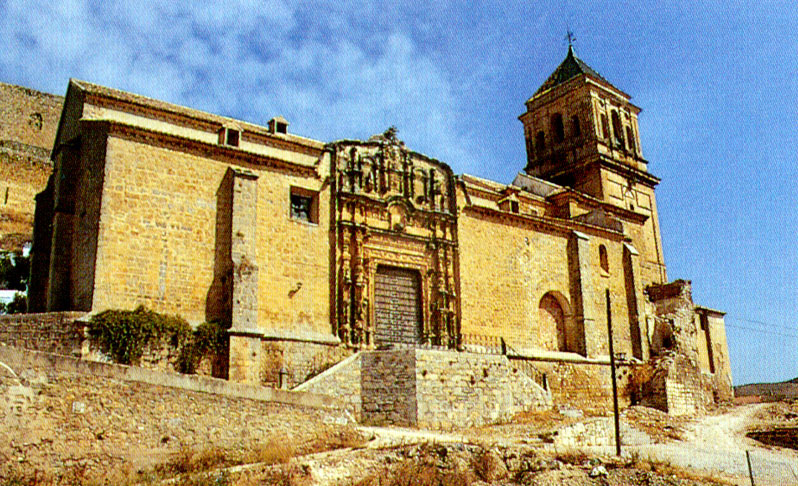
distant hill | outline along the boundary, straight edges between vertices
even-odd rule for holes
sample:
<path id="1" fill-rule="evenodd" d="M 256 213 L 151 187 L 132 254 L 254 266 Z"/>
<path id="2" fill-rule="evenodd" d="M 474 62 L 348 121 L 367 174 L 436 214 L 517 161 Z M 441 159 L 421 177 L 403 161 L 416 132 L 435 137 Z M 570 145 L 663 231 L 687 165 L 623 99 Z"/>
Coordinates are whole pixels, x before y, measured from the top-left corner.
<path id="1" fill-rule="evenodd" d="M 767 397 L 779 399 L 783 398 L 794 399 L 798 399 L 798 377 L 788 381 L 777 383 L 759 383 L 742 385 L 734 387 L 736 397 L 740 397 L 756 395 L 764 398 Z"/>

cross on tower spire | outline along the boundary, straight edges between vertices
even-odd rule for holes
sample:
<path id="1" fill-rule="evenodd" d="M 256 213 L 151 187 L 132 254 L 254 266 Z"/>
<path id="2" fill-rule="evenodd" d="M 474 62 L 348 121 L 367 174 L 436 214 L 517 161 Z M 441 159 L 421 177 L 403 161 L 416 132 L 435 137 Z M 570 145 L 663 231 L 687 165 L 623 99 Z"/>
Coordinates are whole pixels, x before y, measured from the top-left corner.
<path id="1" fill-rule="evenodd" d="M 573 43 L 576 39 L 573 32 L 568 28 L 567 27 L 567 32 L 566 39 L 568 43 L 569 48 L 572 47 Z"/>

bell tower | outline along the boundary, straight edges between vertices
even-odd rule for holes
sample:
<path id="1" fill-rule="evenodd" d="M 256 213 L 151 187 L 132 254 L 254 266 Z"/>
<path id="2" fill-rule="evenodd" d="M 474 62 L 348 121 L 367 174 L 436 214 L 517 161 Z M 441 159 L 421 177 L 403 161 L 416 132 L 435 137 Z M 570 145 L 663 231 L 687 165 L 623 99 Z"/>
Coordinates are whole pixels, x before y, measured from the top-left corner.
<path id="1" fill-rule="evenodd" d="M 648 282 L 666 281 L 654 192 L 659 179 L 648 172 L 639 137 L 638 118 L 641 109 L 630 102 L 630 96 L 616 87 L 576 56 L 570 44 L 566 57 L 526 103 L 526 112 L 518 116 L 524 127 L 527 157 L 525 172 L 531 176 L 573 189 L 610 205 L 618 215 L 633 213 L 648 216 L 641 229 L 632 224 L 627 225 L 633 241 L 650 265 Z"/>

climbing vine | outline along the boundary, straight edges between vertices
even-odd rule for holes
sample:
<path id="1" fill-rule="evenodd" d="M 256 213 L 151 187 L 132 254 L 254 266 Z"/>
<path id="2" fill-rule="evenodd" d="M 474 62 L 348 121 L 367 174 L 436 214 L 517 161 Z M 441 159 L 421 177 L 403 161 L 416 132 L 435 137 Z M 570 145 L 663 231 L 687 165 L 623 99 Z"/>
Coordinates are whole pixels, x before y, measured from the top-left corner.
<path id="1" fill-rule="evenodd" d="M 89 336 L 102 352 L 108 355 L 116 362 L 122 364 L 138 364 L 147 346 L 159 343 L 166 343 L 175 348 L 182 348 L 188 340 L 192 333 L 190 325 L 181 317 L 161 314 L 148 309 L 142 305 L 132 311 L 118 310 L 108 310 L 93 316 L 90 320 L 88 328 Z"/>
<path id="2" fill-rule="evenodd" d="M 207 356 L 211 356 L 215 357 L 226 353 L 228 347 L 229 339 L 226 327 L 217 321 L 201 323 L 193 332 L 191 336 L 181 348 L 176 366 L 178 371 L 182 373 L 194 374 L 199 366 L 203 358 Z"/>

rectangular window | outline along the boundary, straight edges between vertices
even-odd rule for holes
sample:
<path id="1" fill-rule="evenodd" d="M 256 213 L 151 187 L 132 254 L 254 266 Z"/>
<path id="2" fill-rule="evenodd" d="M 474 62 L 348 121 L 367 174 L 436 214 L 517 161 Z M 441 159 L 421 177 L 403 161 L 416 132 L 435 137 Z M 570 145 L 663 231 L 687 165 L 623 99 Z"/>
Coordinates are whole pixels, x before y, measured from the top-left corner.
<path id="1" fill-rule="evenodd" d="M 293 219 L 318 224 L 318 193 L 302 188 L 292 187 L 290 193 L 290 217 Z"/>

